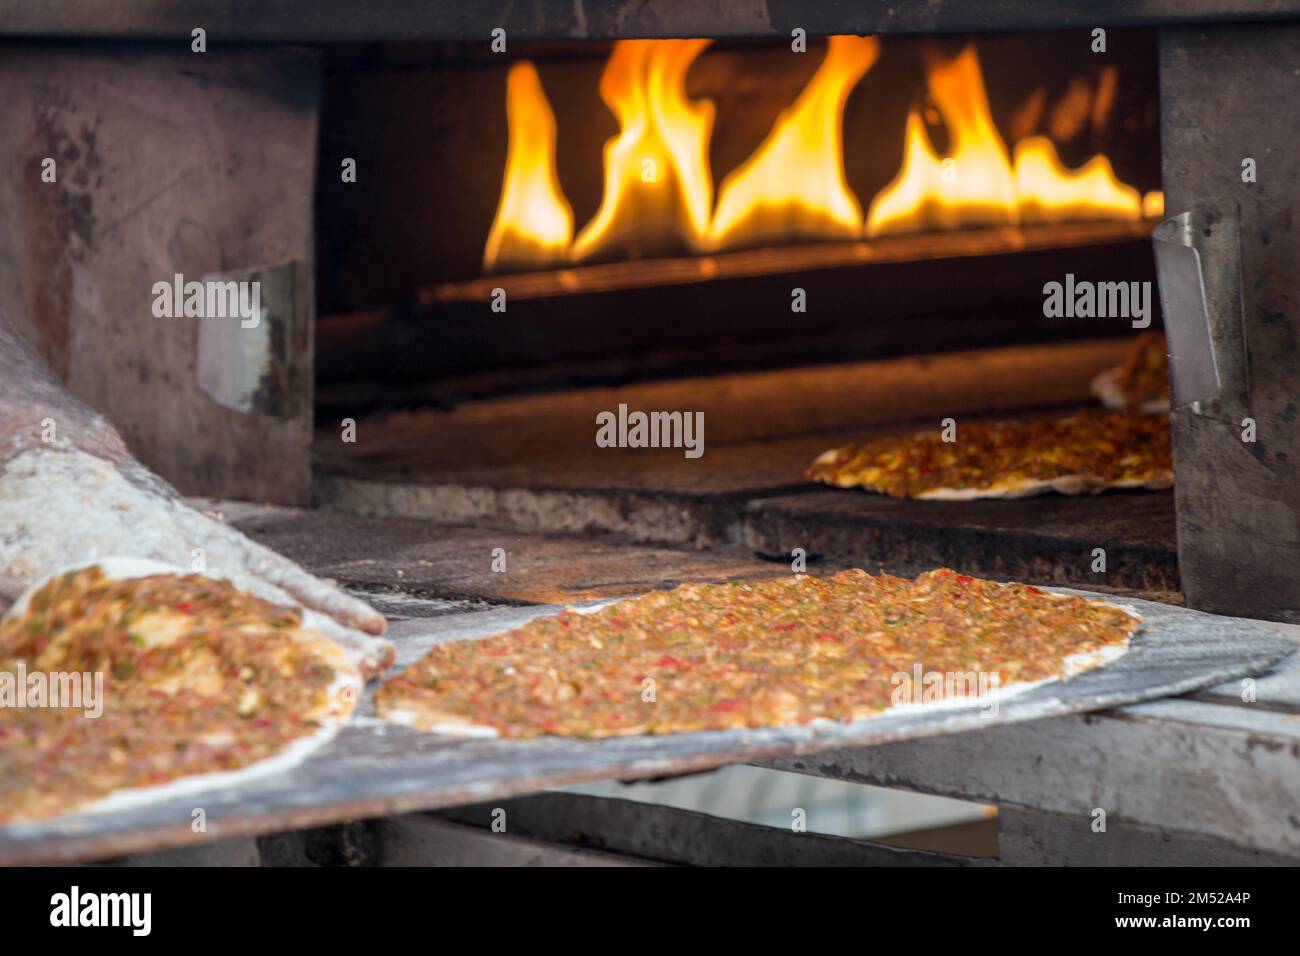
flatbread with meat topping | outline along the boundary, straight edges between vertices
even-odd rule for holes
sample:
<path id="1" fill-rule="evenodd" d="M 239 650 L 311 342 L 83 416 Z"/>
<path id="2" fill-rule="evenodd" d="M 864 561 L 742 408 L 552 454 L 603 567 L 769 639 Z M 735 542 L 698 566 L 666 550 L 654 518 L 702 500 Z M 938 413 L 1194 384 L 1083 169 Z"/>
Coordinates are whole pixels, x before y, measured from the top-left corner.
<path id="1" fill-rule="evenodd" d="M 844 488 L 857 487 L 899 498 L 962 500 L 982 498 L 1019 498 L 1053 491 L 1074 496 L 1124 488 L 1167 489 L 1173 482 L 1170 427 L 1167 415 L 1086 412 L 1058 419 L 1023 419 L 959 424 L 955 441 L 946 442 L 940 430 L 879 438 L 830 450 L 817 457 L 805 474 L 811 479 Z"/>
<path id="2" fill-rule="evenodd" d="M 0 622 L 0 705 L 17 692 L 12 675 L 26 675 L 21 699 L 0 707 L 0 823 L 23 821 L 172 795 L 183 785 L 229 783 L 294 762 L 329 739 L 350 716 L 363 687 L 363 676 L 354 656 L 323 635 L 311 612 L 275 606 L 226 583 L 154 563 L 114 559 L 51 576 L 26 592 Z M 29 689 L 44 687 L 39 701 Z"/>
<path id="3" fill-rule="evenodd" d="M 1163 333 L 1150 329 L 1135 340 L 1124 362 L 1120 366 L 1100 372 L 1091 382 L 1091 391 L 1108 408 L 1114 410 L 1135 410 L 1148 413 L 1168 412 L 1170 408 L 1170 389 L 1166 339 Z"/>
<path id="4" fill-rule="evenodd" d="M 852 570 L 822 578 L 807 576 L 728 584 L 690 584 L 617 602 L 588 613 L 567 610 L 491 637 L 441 643 L 377 691 L 376 711 L 390 721 L 442 734 L 529 737 L 545 734 L 591 738 L 852 721 L 911 706 L 949 706 L 987 702 L 990 683 L 999 698 L 1053 679 L 1061 679 L 1122 654 L 1141 622 L 1133 611 L 1103 601 L 1053 593 L 1022 584 L 1000 584 L 940 568 L 911 579 Z M 954 683 L 931 700 L 900 699 L 900 674 L 993 675 L 982 688 Z"/>

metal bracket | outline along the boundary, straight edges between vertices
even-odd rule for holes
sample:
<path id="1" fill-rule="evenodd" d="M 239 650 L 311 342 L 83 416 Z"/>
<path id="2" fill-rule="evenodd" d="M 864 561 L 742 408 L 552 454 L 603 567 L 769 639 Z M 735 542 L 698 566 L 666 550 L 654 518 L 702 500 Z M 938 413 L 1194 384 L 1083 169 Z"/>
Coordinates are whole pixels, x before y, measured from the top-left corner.
<path id="1" fill-rule="evenodd" d="M 286 406 L 292 391 L 287 380 L 289 368 L 287 350 L 294 317 L 293 267 L 291 263 L 206 275 L 203 282 L 256 286 L 256 316 L 208 317 L 200 320 L 197 342 L 197 362 L 198 384 L 204 392 L 221 405 L 243 413 L 290 418 L 294 410 Z"/>
<path id="2" fill-rule="evenodd" d="M 1212 207 L 1185 212 L 1162 223 L 1152 234 L 1166 335 L 1169 343 L 1173 405 L 1195 414 L 1236 422 L 1249 412 L 1249 386 L 1244 325 L 1240 241 L 1240 208 L 1235 205 L 1228 214 Z"/>

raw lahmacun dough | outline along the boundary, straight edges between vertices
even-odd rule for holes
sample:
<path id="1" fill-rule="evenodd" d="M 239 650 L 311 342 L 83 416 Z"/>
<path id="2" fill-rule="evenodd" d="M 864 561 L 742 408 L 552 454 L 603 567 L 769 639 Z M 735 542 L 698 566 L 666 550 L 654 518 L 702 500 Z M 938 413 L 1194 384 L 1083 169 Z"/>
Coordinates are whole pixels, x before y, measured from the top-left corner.
<path id="1" fill-rule="evenodd" d="M 85 707 L 0 707 L 0 823 L 39 819 L 78 810 L 107 810 L 205 787 L 230 784 L 292 764 L 331 738 L 352 713 L 364 683 L 356 658 L 313 627 L 313 613 L 276 606 L 227 584 L 152 562 L 110 559 L 54 574 L 28 589 L 0 623 L 0 672 L 47 675 L 101 675 L 102 714 L 87 718 Z"/>
<path id="2" fill-rule="evenodd" d="M 1103 601 L 1051 593 L 1028 585 L 995 583 L 941 568 L 910 579 L 851 570 L 820 579 L 805 575 L 747 583 L 686 585 L 617 602 L 586 614 L 569 610 L 490 637 L 441 643 L 377 691 L 376 711 L 390 721 L 437 733 L 530 737 L 547 734 L 588 738 L 851 721 L 899 708 L 897 675 L 922 670 L 944 674 L 996 673 L 999 697 L 1072 674 L 1122 654 L 1141 621 L 1133 611 Z M 948 705 L 977 702 L 965 697 L 938 703 Z"/>

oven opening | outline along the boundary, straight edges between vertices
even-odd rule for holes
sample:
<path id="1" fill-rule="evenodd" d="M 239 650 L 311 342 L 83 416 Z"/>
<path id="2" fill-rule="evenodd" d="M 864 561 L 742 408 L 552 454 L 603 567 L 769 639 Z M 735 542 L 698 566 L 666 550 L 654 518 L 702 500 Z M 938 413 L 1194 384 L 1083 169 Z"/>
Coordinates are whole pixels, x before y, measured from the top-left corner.
<path id="1" fill-rule="evenodd" d="M 1161 323 L 1149 233 L 1163 215 L 1155 32 L 1111 30 L 1107 55 L 1095 55 L 1077 31 L 968 36 L 520 43 L 497 55 L 478 44 L 348 45 L 327 50 L 317 179 L 316 496 L 333 507 L 528 532 L 592 534 L 681 547 L 743 549 L 787 564 L 795 552 L 831 567 L 855 565 L 909 574 L 942 564 L 995 577 L 1176 592 L 1173 492 L 1144 490 L 970 501 L 910 501 L 808 481 L 813 459 L 846 442 L 999 419 L 1044 420 L 1100 409 L 1096 377 L 1135 363 L 1135 343 L 1156 341 Z"/>
<path id="2" fill-rule="evenodd" d="M 312 4 L 46 4 L 0 3 L 0 496 L 0 864 L 527 865 L 1254 865 L 1298 862 L 1300 563 L 1300 190 L 1300 0 L 1071 4 L 602 2 Z M 1096 919 L 1191 923 L 1185 900 L 1122 892 Z"/>

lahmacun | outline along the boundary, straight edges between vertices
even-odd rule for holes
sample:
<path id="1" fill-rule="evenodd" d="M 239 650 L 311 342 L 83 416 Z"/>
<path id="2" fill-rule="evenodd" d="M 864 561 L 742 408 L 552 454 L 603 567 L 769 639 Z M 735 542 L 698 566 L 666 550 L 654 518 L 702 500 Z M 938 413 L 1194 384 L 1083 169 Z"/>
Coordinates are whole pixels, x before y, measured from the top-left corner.
<path id="1" fill-rule="evenodd" d="M 941 430 L 919 432 L 912 435 L 884 437 L 832 449 L 817 457 L 806 472 L 808 478 L 842 488 L 857 487 L 899 498 L 966 500 L 978 498 L 1018 498 L 1054 491 L 1065 494 L 1091 494 L 1119 488 L 1165 489 L 1173 483 L 1171 435 L 1168 416 L 1128 412 L 1106 413 L 1083 412 L 1063 418 L 960 423 L 955 441 L 945 441 Z"/>
<path id="2" fill-rule="evenodd" d="M 588 614 L 569 610 L 487 638 L 442 643 L 378 689 L 377 712 L 390 721 L 433 732 L 528 738 L 545 734 L 590 738 L 854 721 L 896 707 L 897 675 L 917 672 L 996 674 L 1002 692 L 1069 675 L 1121 653 L 1141 624 L 1135 613 L 1106 602 L 966 576 L 945 567 L 910 579 L 852 569 L 824 578 L 805 576 L 724 585 L 690 584 L 621 601 Z"/>
<path id="3" fill-rule="evenodd" d="M 1170 398 L 1169 367 L 1165 334 L 1156 330 L 1150 330 L 1135 339 L 1125 360 L 1120 366 L 1100 372 L 1091 382 L 1091 392 L 1108 408 L 1114 410 L 1131 409 L 1148 413 L 1169 412 Z"/>
<path id="4" fill-rule="evenodd" d="M 298 609 L 278 607 L 218 580 L 177 572 L 113 578 L 99 564 L 55 575 L 27 592 L 0 623 L 0 675 L 24 674 L 23 700 L 7 701 L 1 685 L 0 728 L 0 823 L 39 819 L 90 807 L 110 796 L 119 801 L 156 796 L 193 778 L 213 781 L 213 774 L 250 773 L 288 758 L 296 759 L 328 739 L 349 717 L 364 685 L 360 669 L 346 651 L 311 627 Z M 89 716 L 90 700 L 53 701 L 51 688 L 86 690 L 77 681 L 98 680 L 102 696 Z"/>

